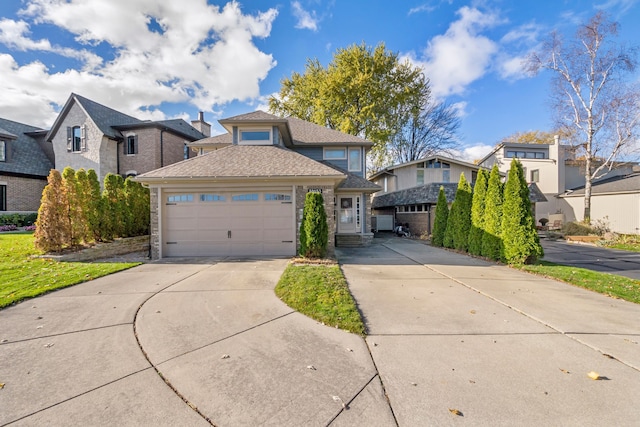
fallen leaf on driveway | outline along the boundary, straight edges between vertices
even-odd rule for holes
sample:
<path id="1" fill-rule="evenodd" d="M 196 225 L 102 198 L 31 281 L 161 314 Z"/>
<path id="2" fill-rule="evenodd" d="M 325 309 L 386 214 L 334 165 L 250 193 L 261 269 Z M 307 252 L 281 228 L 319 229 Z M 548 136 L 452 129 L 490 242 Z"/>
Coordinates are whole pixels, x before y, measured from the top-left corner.
<path id="1" fill-rule="evenodd" d="M 570 373 L 569 371 L 564 369 L 560 369 L 560 371 L 566 374 L 570 374 Z"/>
<path id="2" fill-rule="evenodd" d="M 226 359 L 230 358 L 230 355 L 226 354 L 223 354 L 221 358 L 222 359 Z"/>
<path id="3" fill-rule="evenodd" d="M 52 343 L 48 343 L 43 346 L 46 348 L 50 348 L 54 346 L 54 344 Z"/>
<path id="4" fill-rule="evenodd" d="M 451 408 L 449 408 L 449 411 L 453 414 L 459 416 L 464 416 L 462 412 L 457 409 Z"/>
<path id="5" fill-rule="evenodd" d="M 339 396 L 332 396 L 333 400 L 337 402 L 340 402 L 343 408 L 348 409 L 347 405 L 344 402 Z"/>
<path id="6" fill-rule="evenodd" d="M 313 365 L 309 365 L 308 364 L 307 369 L 312 370 L 317 370 Z"/>
<path id="7" fill-rule="evenodd" d="M 588 373 L 588 375 L 591 379 L 595 380 L 599 380 L 600 379 L 600 375 L 596 372 L 592 371 Z"/>
<path id="8" fill-rule="evenodd" d="M 3 389 L 5 385 L 5 383 L 0 383 L 0 389 Z"/>
<path id="9" fill-rule="evenodd" d="M 470 310 L 470 314 L 476 314 L 476 310 Z"/>

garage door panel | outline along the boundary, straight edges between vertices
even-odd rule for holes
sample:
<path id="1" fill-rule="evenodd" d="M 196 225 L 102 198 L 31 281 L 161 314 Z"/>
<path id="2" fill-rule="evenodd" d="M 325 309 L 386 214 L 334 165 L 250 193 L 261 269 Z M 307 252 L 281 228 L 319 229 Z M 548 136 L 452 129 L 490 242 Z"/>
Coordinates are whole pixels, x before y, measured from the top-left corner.
<path id="1" fill-rule="evenodd" d="M 223 196 L 226 200 L 206 201 L 200 198 L 201 192 L 193 191 L 178 192 L 164 195 L 193 194 L 193 202 L 172 204 L 164 206 L 163 215 L 163 256 L 170 256 L 293 255 L 295 251 L 294 211 L 291 203 L 266 199 L 263 192 L 248 191 L 241 194 L 258 194 L 258 200 L 233 200 L 234 193 L 214 192 Z M 279 189 L 277 194 L 290 194 Z"/>

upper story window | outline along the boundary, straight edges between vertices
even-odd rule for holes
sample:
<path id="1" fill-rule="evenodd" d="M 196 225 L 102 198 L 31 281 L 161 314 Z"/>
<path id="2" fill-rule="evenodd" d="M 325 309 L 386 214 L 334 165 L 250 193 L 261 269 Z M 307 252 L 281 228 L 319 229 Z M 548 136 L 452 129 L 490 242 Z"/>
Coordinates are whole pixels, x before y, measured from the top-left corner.
<path id="1" fill-rule="evenodd" d="M 77 152 L 81 151 L 82 134 L 81 129 L 80 127 L 76 126 L 77 127 L 73 127 L 73 133 L 72 150 L 73 152 Z"/>
<path id="2" fill-rule="evenodd" d="M 361 148 L 357 148 L 353 148 L 349 149 L 348 168 L 349 171 L 362 171 L 362 163 Z"/>
<path id="3" fill-rule="evenodd" d="M 548 158 L 547 157 L 546 153 L 541 151 L 528 151 L 510 150 L 506 150 L 506 157 L 509 158 L 544 159 Z"/>
<path id="4" fill-rule="evenodd" d="M 417 172 L 417 177 L 416 184 L 419 185 L 423 185 L 424 183 L 424 170 L 422 169 L 418 169 Z"/>
<path id="5" fill-rule="evenodd" d="M 450 168 L 450 164 L 449 163 L 441 162 L 435 159 L 433 159 L 420 164 L 419 162 L 418 167 L 422 167 L 431 169 L 432 168 Z"/>
<path id="6" fill-rule="evenodd" d="M 253 129 L 249 130 L 239 130 L 239 139 L 238 143 L 248 145 L 268 145 L 272 144 L 271 138 L 271 134 L 270 130 L 264 129 Z"/>
<path id="7" fill-rule="evenodd" d="M 324 148 L 323 155 L 323 159 L 326 160 L 343 160 L 347 158 L 347 152 L 345 148 Z"/>
<path id="8" fill-rule="evenodd" d="M 6 141 L 2 140 L 0 140 L 0 161 L 4 162 L 5 160 L 6 162 Z"/>
<path id="9" fill-rule="evenodd" d="M 124 154 L 127 155 L 134 155 L 138 153 L 138 139 L 137 135 L 130 135 L 126 137 L 126 140 L 124 148 Z"/>
<path id="10" fill-rule="evenodd" d="M 530 171 L 530 182 L 539 182 L 539 178 L 540 178 L 538 169 L 536 169 Z"/>
<path id="11" fill-rule="evenodd" d="M 77 152 L 86 151 L 86 137 L 85 126 L 76 126 L 72 127 L 67 127 L 67 151 L 72 152 Z"/>

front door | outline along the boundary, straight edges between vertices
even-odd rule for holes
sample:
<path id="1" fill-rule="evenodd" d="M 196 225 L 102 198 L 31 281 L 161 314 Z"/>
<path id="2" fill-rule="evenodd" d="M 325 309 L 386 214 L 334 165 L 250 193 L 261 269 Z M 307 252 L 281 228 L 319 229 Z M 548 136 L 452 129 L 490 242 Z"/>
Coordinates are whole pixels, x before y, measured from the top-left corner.
<path id="1" fill-rule="evenodd" d="M 354 201 L 355 197 L 351 196 L 339 196 L 338 225 L 338 233 L 356 233 L 356 209 Z"/>

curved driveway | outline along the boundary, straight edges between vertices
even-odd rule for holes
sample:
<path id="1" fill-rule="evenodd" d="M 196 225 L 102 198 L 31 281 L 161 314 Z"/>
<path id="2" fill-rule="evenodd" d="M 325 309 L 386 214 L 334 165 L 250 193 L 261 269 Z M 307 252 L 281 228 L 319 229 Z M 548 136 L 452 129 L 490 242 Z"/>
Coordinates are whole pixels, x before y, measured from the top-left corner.
<path id="1" fill-rule="evenodd" d="M 637 425 L 640 414 L 637 398 L 640 394 L 640 306 L 404 239 L 377 239 L 369 249 L 340 249 L 336 253 L 370 332 L 366 339 L 320 324 L 293 311 L 276 298 L 272 291 L 288 260 L 176 260 L 172 263 L 151 263 L 40 297 L 0 311 L 0 420 L 0 425 L 283 425 L 408 426 L 469 424 L 474 425 Z M 593 381 L 586 374 L 596 370 L 604 380 Z"/>

